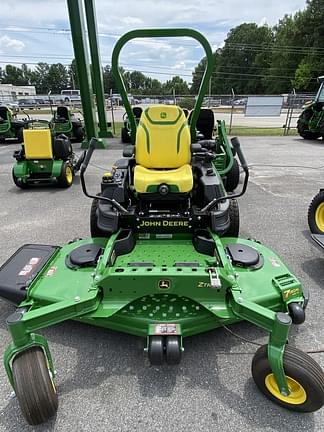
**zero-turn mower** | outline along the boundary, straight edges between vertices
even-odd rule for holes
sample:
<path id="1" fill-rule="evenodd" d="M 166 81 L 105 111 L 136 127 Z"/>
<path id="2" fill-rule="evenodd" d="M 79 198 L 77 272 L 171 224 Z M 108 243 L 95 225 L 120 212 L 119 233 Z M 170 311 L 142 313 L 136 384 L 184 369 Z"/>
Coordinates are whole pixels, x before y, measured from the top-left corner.
<path id="1" fill-rule="evenodd" d="M 25 417 L 30 424 L 42 423 L 55 414 L 58 404 L 54 367 L 47 341 L 36 331 L 69 319 L 143 337 L 151 365 L 178 365 L 183 354 L 186 337 L 245 320 L 269 332 L 269 342 L 258 349 L 252 361 L 252 375 L 257 386 L 269 399 L 290 410 L 308 412 L 321 408 L 324 403 L 324 375 L 322 369 L 311 357 L 287 343 L 290 326 L 304 322 L 308 294 L 278 255 L 257 241 L 238 238 L 239 220 L 237 200 L 247 189 L 249 173 L 238 139 L 231 139 L 245 174 L 241 192 L 227 194 L 215 163 L 217 140 L 196 140 L 196 122 L 213 67 L 213 57 L 209 42 L 199 33 L 190 29 L 146 29 L 128 32 L 116 43 L 112 58 L 112 68 L 131 123 L 132 146 L 124 149 L 124 155 L 102 179 L 100 193 L 93 197 L 86 189 L 85 172 L 96 145 L 97 138 L 93 138 L 81 167 L 81 183 L 85 195 L 93 199 L 91 211 L 91 238 L 69 242 L 62 247 L 38 244 L 23 245 L 0 269 L 0 296 L 18 307 L 6 320 L 12 340 L 4 355 L 5 368 Z M 190 127 L 182 110 L 178 106 L 159 105 L 146 108 L 137 126 L 118 67 L 119 52 L 126 42 L 137 37 L 176 37 L 195 37 L 206 51 L 207 64 Z M 231 152 L 228 142 L 225 147 Z"/>
<path id="2" fill-rule="evenodd" d="M 82 142 L 85 137 L 85 133 L 84 131 L 83 124 L 80 118 L 76 118 L 74 114 L 70 112 L 69 107 L 65 106 L 58 106 L 56 111 L 51 121 L 52 129 L 54 136 L 62 134 L 66 135 L 71 141 Z"/>
<path id="3" fill-rule="evenodd" d="M 84 151 L 78 159 L 73 151 L 70 140 L 64 133 L 54 136 L 47 121 L 38 120 L 28 121 L 28 129 L 24 129 L 23 134 L 23 144 L 20 150 L 15 151 L 13 157 L 17 160 L 12 170 L 12 175 L 15 185 L 20 188 L 25 189 L 32 184 L 55 184 L 60 187 L 67 188 L 71 186 L 75 175 L 79 169 L 86 153 Z M 47 125 L 47 128 L 43 126 L 38 128 L 32 125 L 43 125 Z"/>
<path id="4" fill-rule="evenodd" d="M 320 137 L 324 138 L 324 75 L 318 78 L 320 86 L 316 96 L 314 100 L 309 102 L 304 105 L 303 110 L 299 117 L 297 124 L 297 130 L 300 136 L 306 139 L 314 140 Z"/>
<path id="5" fill-rule="evenodd" d="M 26 120 L 17 120 L 10 109 L 6 106 L 0 106 L 0 142 L 5 142 L 5 140 L 11 138 L 15 139 L 19 143 L 23 143 L 23 131 L 27 126 Z"/>

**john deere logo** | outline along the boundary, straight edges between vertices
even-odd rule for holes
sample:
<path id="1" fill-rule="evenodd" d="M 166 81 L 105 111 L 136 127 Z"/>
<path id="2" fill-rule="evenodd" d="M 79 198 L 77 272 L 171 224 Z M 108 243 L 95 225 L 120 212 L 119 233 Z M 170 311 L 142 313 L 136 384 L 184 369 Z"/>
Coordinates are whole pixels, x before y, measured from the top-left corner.
<path id="1" fill-rule="evenodd" d="M 159 280 L 158 285 L 160 289 L 169 289 L 171 286 L 171 281 L 167 279 L 162 279 L 164 280 Z"/>
<path id="2" fill-rule="evenodd" d="M 163 119 L 165 119 L 167 117 L 167 113 L 165 112 L 161 112 L 160 114 L 160 118 Z"/>

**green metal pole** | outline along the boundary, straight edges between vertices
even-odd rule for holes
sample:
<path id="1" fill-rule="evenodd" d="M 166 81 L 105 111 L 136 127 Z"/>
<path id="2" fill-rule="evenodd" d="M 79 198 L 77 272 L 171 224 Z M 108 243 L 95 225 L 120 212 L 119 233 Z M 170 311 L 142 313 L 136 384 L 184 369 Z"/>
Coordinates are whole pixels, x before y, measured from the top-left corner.
<path id="1" fill-rule="evenodd" d="M 77 72 L 80 85 L 80 90 L 87 140 L 82 144 L 83 149 L 88 147 L 88 143 L 92 137 L 98 137 L 95 112 L 93 98 L 93 94 L 91 82 L 90 65 L 87 47 L 85 37 L 86 29 L 84 19 L 84 14 L 82 4 L 82 0 L 67 0 L 72 39 L 73 43 Z"/>
<path id="2" fill-rule="evenodd" d="M 105 107 L 105 103 L 103 83 L 102 72 L 100 60 L 97 26 L 94 5 L 94 0 L 84 0 L 88 32 L 92 69 L 93 86 L 95 91 L 99 124 L 99 137 L 112 137 L 112 132 L 107 130 L 107 124 Z"/>

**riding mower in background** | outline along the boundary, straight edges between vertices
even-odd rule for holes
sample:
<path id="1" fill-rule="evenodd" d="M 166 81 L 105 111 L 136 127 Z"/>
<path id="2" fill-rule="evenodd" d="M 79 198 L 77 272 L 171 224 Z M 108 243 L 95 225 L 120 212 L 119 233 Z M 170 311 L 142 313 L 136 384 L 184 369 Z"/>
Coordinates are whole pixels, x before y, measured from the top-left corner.
<path id="1" fill-rule="evenodd" d="M 73 152 L 70 140 L 65 134 L 54 136 L 47 121 L 36 120 L 27 122 L 29 129 L 23 130 L 23 137 L 24 143 L 21 149 L 14 152 L 14 157 L 16 161 L 12 171 L 13 181 L 17 187 L 24 189 L 32 184 L 53 183 L 62 188 L 67 188 L 72 185 L 74 176 L 80 168 L 85 155 L 84 151 L 78 159 Z M 42 125 L 46 124 L 47 128 L 42 127 L 33 129 L 33 125 Z"/>
<path id="2" fill-rule="evenodd" d="M 126 111 L 123 116 L 123 123 L 124 125 L 121 130 L 121 139 L 122 143 L 131 143 L 131 128 Z M 135 106 L 135 107 L 131 108 L 136 121 L 136 124 L 138 124 L 143 111 L 144 110 L 140 107 Z"/>
<path id="3" fill-rule="evenodd" d="M 10 138 L 14 138 L 19 143 L 23 143 L 23 131 L 26 126 L 26 120 L 20 120 L 14 119 L 15 116 L 13 115 L 11 110 L 6 106 L 0 106 L 0 142 L 5 142 L 6 139 Z"/>
<path id="4" fill-rule="evenodd" d="M 213 162 L 215 155 L 210 141 L 196 139 L 196 123 L 201 105 L 213 68 L 213 57 L 210 45 L 200 33 L 190 29 L 147 29 L 130 31 L 117 41 L 112 58 L 112 69 L 131 124 L 132 147 L 124 149 L 125 154 L 102 179 L 100 193 L 95 196 L 89 194 L 86 187 L 85 173 L 98 139 L 93 138 L 81 167 L 81 183 L 84 194 L 93 199 L 91 214 L 93 237 L 69 242 L 64 247 L 35 244 L 23 245 L 0 269 L 0 296 L 18 307 L 7 321 L 12 340 L 4 355 L 5 368 L 25 418 L 31 424 L 42 423 L 55 414 L 58 404 L 58 395 L 55 385 L 55 370 L 46 339 L 35 331 L 63 321 L 73 319 L 90 324 L 143 337 L 151 365 L 178 364 L 182 356 L 186 337 L 244 320 L 264 329 L 270 334 L 268 344 L 259 348 L 252 361 L 252 375 L 257 386 L 269 399 L 286 408 L 302 412 L 316 411 L 324 405 L 324 375 L 319 365 L 309 356 L 287 343 L 290 326 L 304 322 L 308 296 L 297 279 L 274 252 L 258 242 L 237 237 L 238 213 L 229 211 L 231 206 L 247 189 L 249 171 L 237 138 L 231 140 L 245 174 L 242 190 L 235 194 L 227 194 L 220 175 Z M 183 111 L 176 106 L 158 105 L 145 109 L 137 126 L 117 64 L 120 50 L 131 38 L 162 37 L 193 37 L 201 43 L 206 53 L 206 69 L 192 117 L 190 130 Z"/>
<path id="5" fill-rule="evenodd" d="M 314 100 L 309 102 L 304 105 L 302 113 L 301 113 L 297 123 L 297 128 L 299 135 L 305 139 L 309 139 L 313 140 L 318 139 L 321 135 L 324 140 L 324 76 L 317 78 L 320 83 L 320 87 Z"/>
<path id="6" fill-rule="evenodd" d="M 85 139 L 85 134 L 82 122 L 80 118 L 75 118 L 74 114 L 71 113 L 69 107 L 65 106 L 58 106 L 55 114 L 51 121 L 53 134 L 56 136 L 62 134 L 66 135 L 71 141 L 81 142 Z"/>

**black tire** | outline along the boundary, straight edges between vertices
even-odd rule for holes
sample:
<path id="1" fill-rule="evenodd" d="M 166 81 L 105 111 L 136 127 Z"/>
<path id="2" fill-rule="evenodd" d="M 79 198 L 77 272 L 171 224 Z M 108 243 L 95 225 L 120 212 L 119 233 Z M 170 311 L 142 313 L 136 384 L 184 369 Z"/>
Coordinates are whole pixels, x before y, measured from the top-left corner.
<path id="1" fill-rule="evenodd" d="M 309 109 L 302 112 L 297 122 L 297 130 L 300 136 L 305 139 L 314 140 L 319 138 L 320 136 L 320 132 L 312 132 L 308 130 L 310 120 L 313 115 L 313 113 L 312 109 Z"/>
<path id="2" fill-rule="evenodd" d="M 163 364 L 164 356 L 164 344 L 163 337 L 161 336 L 151 336 L 149 337 L 148 350 L 148 354 L 149 360 L 151 365 L 155 365 L 158 366 Z"/>
<path id="3" fill-rule="evenodd" d="M 121 139 L 122 143 L 131 143 L 131 138 L 127 129 L 128 128 L 123 127 L 121 130 Z"/>
<path id="4" fill-rule="evenodd" d="M 74 173 L 77 173 L 79 170 L 85 158 L 86 154 L 86 150 L 84 150 L 79 157 L 77 161 L 74 166 Z"/>
<path id="5" fill-rule="evenodd" d="M 28 184 L 21 181 L 19 179 L 14 173 L 14 167 L 12 170 L 12 177 L 14 182 L 17 187 L 21 189 L 25 189 L 28 188 Z"/>
<path id="6" fill-rule="evenodd" d="M 97 224 L 97 215 L 98 203 L 98 199 L 93 199 L 90 212 L 90 230 L 91 236 L 92 238 L 97 237 L 108 237 L 108 234 L 100 229 Z"/>
<path id="7" fill-rule="evenodd" d="M 270 386 L 273 384 L 272 371 L 269 364 L 267 354 L 267 345 L 264 345 L 257 350 L 252 361 L 252 375 L 255 382 L 260 391 L 271 400 L 281 406 L 292 411 L 305 412 L 313 412 L 321 408 L 324 404 L 324 373 L 320 366 L 307 354 L 289 345 L 286 345 L 284 355 L 284 368 L 286 376 L 290 378 L 290 386 L 292 393 L 286 398 L 282 396 L 277 388 Z"/>
<path id="8" fill-rule="evenodd" d="M 238 237 L 239 235 L 240 220 L 239 217 L 239 208 L 238 203 L 236 199 L 231 199 L 230 201 L 229 208 L 229 212 L 230 224 L 229 228 L 225 234 L 226 237 Z"/>
<path id="9" fill-rule="evenodd" d="M 84 128 L 81 126 L 79 126 L 75 128 L 74 133 L 74 137 L 76 142 L 82 142 L 84 140 L 85 134 Z"/>
<path id="10" fill-rule="evenodd" d="M 226 184 L 225 188 L 227 192 L 231 192 L 235 190 L 239 183 L 240 177 L 240 170 L 238 162 L 234 157 L 233 164 L 233 165 L 231 169 L 228 173 L 226 177 Z"/>
<path id="11" fill-rule="evenodd" d="M 56 414 L 58 406 L 58 398 L 54 383 L 49 372 L 45 356 L 41 348 L 37 347 L 33 347 L 18 354 L 13 361 L 12 367 L 14 386 L 15 391 L 22 413 L 29 424 L 36 425 L 45 422 Z"/>
<path id="12" fill-rule="evenodd" d="M 62 188 L 68 188 L 72 185 L 74 176 L 73 168 L 69 162 L 63 162 L 60 175 L 57 179 L 58 186 Z"/>
<path id="13" fill-rule="evenodd" d="M 324 191 L 320 191 L 317 195 L 315 195 L 310 204 L 308 210 L 308 223 L 311 233 L 316 234 L 324 234 Z"/>
<path id="14" fill-rule="evenodd" d="M 166 361 L 168 365 L 175 365 L 180 363 L 182 351 L 181 352 L 180 337 L 178 336 L 167 336 L 166 339 Z"/>
<path id="15" fill-rule="evenodd" d="M 16 139 L 17 143 L 22 143 L 23 141 L 23 132 L 24 128 L 22 127 L 20 127 L 16 129 Z"/>

